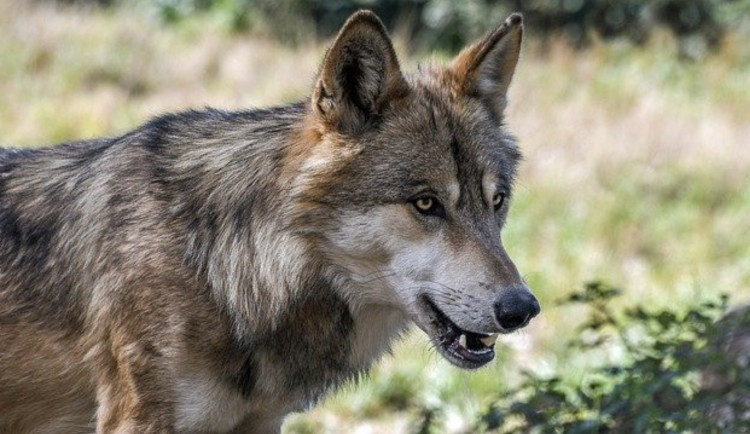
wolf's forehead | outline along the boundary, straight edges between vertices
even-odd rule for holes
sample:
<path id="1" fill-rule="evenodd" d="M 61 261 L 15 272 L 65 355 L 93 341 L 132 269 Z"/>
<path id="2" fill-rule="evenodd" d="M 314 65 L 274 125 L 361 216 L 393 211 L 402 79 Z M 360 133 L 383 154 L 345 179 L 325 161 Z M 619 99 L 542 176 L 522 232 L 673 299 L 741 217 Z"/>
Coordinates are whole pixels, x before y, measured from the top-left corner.
<path id="1" fill-rule="evenodd" d="M 450 80 L 434 70 L 413 80 L 415 102 L 409 108 L 421 118 L 426 130 L 430 131 L 434 138 L 434 152 L 441 155 L 443 163 L 453 167 L 452 183 L 460 191 L 458 195 L 472 202 L 482 200 L 480 192 L 491 192 L 497 189 L 510 189 L 520 156 L 514 140 L 503 128 L 478 99 L 472 98 L 455 91 Z"/>
<path id="2" fill-rule="evenodd" d="M 460 162 L 464 166 L 478 166 L 477 170 L 484 171 L 507 172 L 513 168 L 520 156 L 514 140 L 496 120 L 480 100 L 457 93 L 451 88 L 449 80 L 435 80 L 418 81 L 415 86 L 414 99 L 408 108 L 412 117 L 418 118 L 426 132 L 433 137 L 435 149 L 455 162 Z"/>
<path id="3" fill-rule="evenodd" d="M 413 92 L 384 117 L 381 124 L 362 137 L 362 152 L 357 153 L 347 170 L 348 177 L 341 183 L 349 186 L 369 183 L 393 198 L 401 198 L 404 190 L 412 190 L 424 185 L 439 191 L 443 191 L 450 197 L 458 197 L 461 204 L 482 203 L 487 192 L 511 183 L 515 171 L 516 151 L 508 143 L 502 129 L 476 99 L 452 93 L 447 83 L 441 83 L 437 80 L 411 82 Z"/>

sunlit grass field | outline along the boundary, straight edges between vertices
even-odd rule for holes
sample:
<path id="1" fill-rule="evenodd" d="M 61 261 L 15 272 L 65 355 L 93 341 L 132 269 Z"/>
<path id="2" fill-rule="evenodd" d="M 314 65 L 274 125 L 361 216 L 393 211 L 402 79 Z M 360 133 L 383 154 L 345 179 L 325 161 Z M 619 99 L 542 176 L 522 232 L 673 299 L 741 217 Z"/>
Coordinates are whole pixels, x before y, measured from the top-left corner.
<path id="1" fill-rule="evenodd" d="M 530 39 L 512 85 L 507 123 L 519 139 L 525 155 L 509 220 L 503 235 L 506 247 L 542 303 L 542 314 L 525 330 L 502 340 L 497 361 L 477 372 L 459 372 L 433 352 L 422 333 L 412 332 L 373 370 L 371 376 L 349 386 L 308 413 L 288 418 L 286 432 L 409 432 L 421 416 L 410 403 L 419 402 L 422 408 L 442 408 L 444 432 L 466 432 L 476 416 L 499 392 L 513 385 L 522 369 L 539 373 L 566 372 L 572 382 L 584 375 L 586 367 L 599 361 L 580 360 L 566 347 L 566 339 L 575 333 L 581 312 L 572 307 L 556 307 L 556 301 L 590 281 L 600 279 L 625 289 L 621 303 L 679 307 L 722 293 L 730 294 L 732 304 L 750 299 L 750 50 L 746 35 L 730 34 L 722 51 L 693 64 L 678 60 L 675 40 L 660 34 L 644 49 L 624 43 L 596 44 L 582 53 L 553 42 L 544 51 Z M 207 106 L 225 109 L 259 107 L 294 101 L 307 96 L 326 43 L 309 38 L 307 45 L 291 47 L 251 34 L 232 34 L 210 17 L 194 18 L 175 26 L 164 26 L 145 8 L 105 10 L 53 7 L 44 2 L 0 1 L 0 145 L 36 146 L 60 141 L 123 134 L 157 113 Z M 403 63 L 410 69 L 432 57 L 447 61 L 447 53 L 410 53 L 408 40 L 397 40 Z"/>

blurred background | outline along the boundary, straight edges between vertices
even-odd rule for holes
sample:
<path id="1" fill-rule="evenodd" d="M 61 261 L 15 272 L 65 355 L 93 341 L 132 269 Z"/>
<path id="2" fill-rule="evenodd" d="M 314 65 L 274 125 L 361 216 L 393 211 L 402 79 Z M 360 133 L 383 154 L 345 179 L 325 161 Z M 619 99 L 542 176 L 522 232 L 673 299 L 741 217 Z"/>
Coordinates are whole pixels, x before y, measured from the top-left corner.
<path id="1" fill-rule="evenodd" d="M 36 146 L 69 140 L 123 134 L 157 113 L 207 106 L 238 110 L 290 102 L 306 97 L 327 43 L 348 15 L 361 7 L 376 10 L 392 32 L 404 69 L 413 70 L 423 62 L 446 62 L 464 45 L 498 25 L 512 11 L 524 12 L 527 31 L 523 54 L 510 91 L 507 125 L 519 140 L 525 155 L 504 240 L 506 247 L 542 304 L 542 314 L 526 329 L 498 341 L 498 360 L 478 372 L 461 372 L 438 356 L 421 333 L 412 332 L 365 378 L 335 394 L 308 413 L 291 416 L 284 425 L 285 433 L 404 433 L 669 431 L 726 429 L 737 433 L 749 426 L 709 418 L 715 398 L 701 387 L 701 372 L 720 363 L 711 324 L 727 309 L 750 299 L 750 0 L 463 0 L 138 0 L 0 1 L 0 142 L 10 146 Z M 730 364 L 721 370 L 731 377 L 721 396 L 749 395 L 743 367 Z"/>

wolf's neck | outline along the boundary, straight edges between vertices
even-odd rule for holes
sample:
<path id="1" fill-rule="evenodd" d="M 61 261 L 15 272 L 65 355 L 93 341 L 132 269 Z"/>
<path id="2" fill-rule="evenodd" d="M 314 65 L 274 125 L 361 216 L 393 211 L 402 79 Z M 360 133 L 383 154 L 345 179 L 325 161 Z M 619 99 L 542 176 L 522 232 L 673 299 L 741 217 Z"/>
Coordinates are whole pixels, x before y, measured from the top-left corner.
<path id="1" fill-rule="evenodd" d="M 351 360 L 353 365 L 365 370 L 378 361 L 384 354 L 389 353 L 392 345 L 404 332 L 408 324 L 408 318 L 402 311 L 386 306 L 371 305 L 362 307 L 352 313 L 354 323 L 352 339 L 352 347 Z"/>

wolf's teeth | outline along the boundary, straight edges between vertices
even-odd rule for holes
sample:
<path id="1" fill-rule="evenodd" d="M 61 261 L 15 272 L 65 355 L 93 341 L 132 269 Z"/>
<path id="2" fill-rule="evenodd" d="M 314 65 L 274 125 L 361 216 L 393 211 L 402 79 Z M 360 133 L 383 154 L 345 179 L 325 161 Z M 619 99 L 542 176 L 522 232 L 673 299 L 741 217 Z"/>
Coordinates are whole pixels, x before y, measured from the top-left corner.
<path id="1" fill-rule="evenodd" d="M 467 338 L 465 334 L 461 334 L 459 338 L 459 345 L 465 348 L 467 347 Z"/>
<path id="2" fill-rule="evenodd" d="M 498 335 L 497 332 L 486 337 L 480 338 L 480 340 L 485 346 L 490 347 L 494 345 L 497 339 Z"/>

